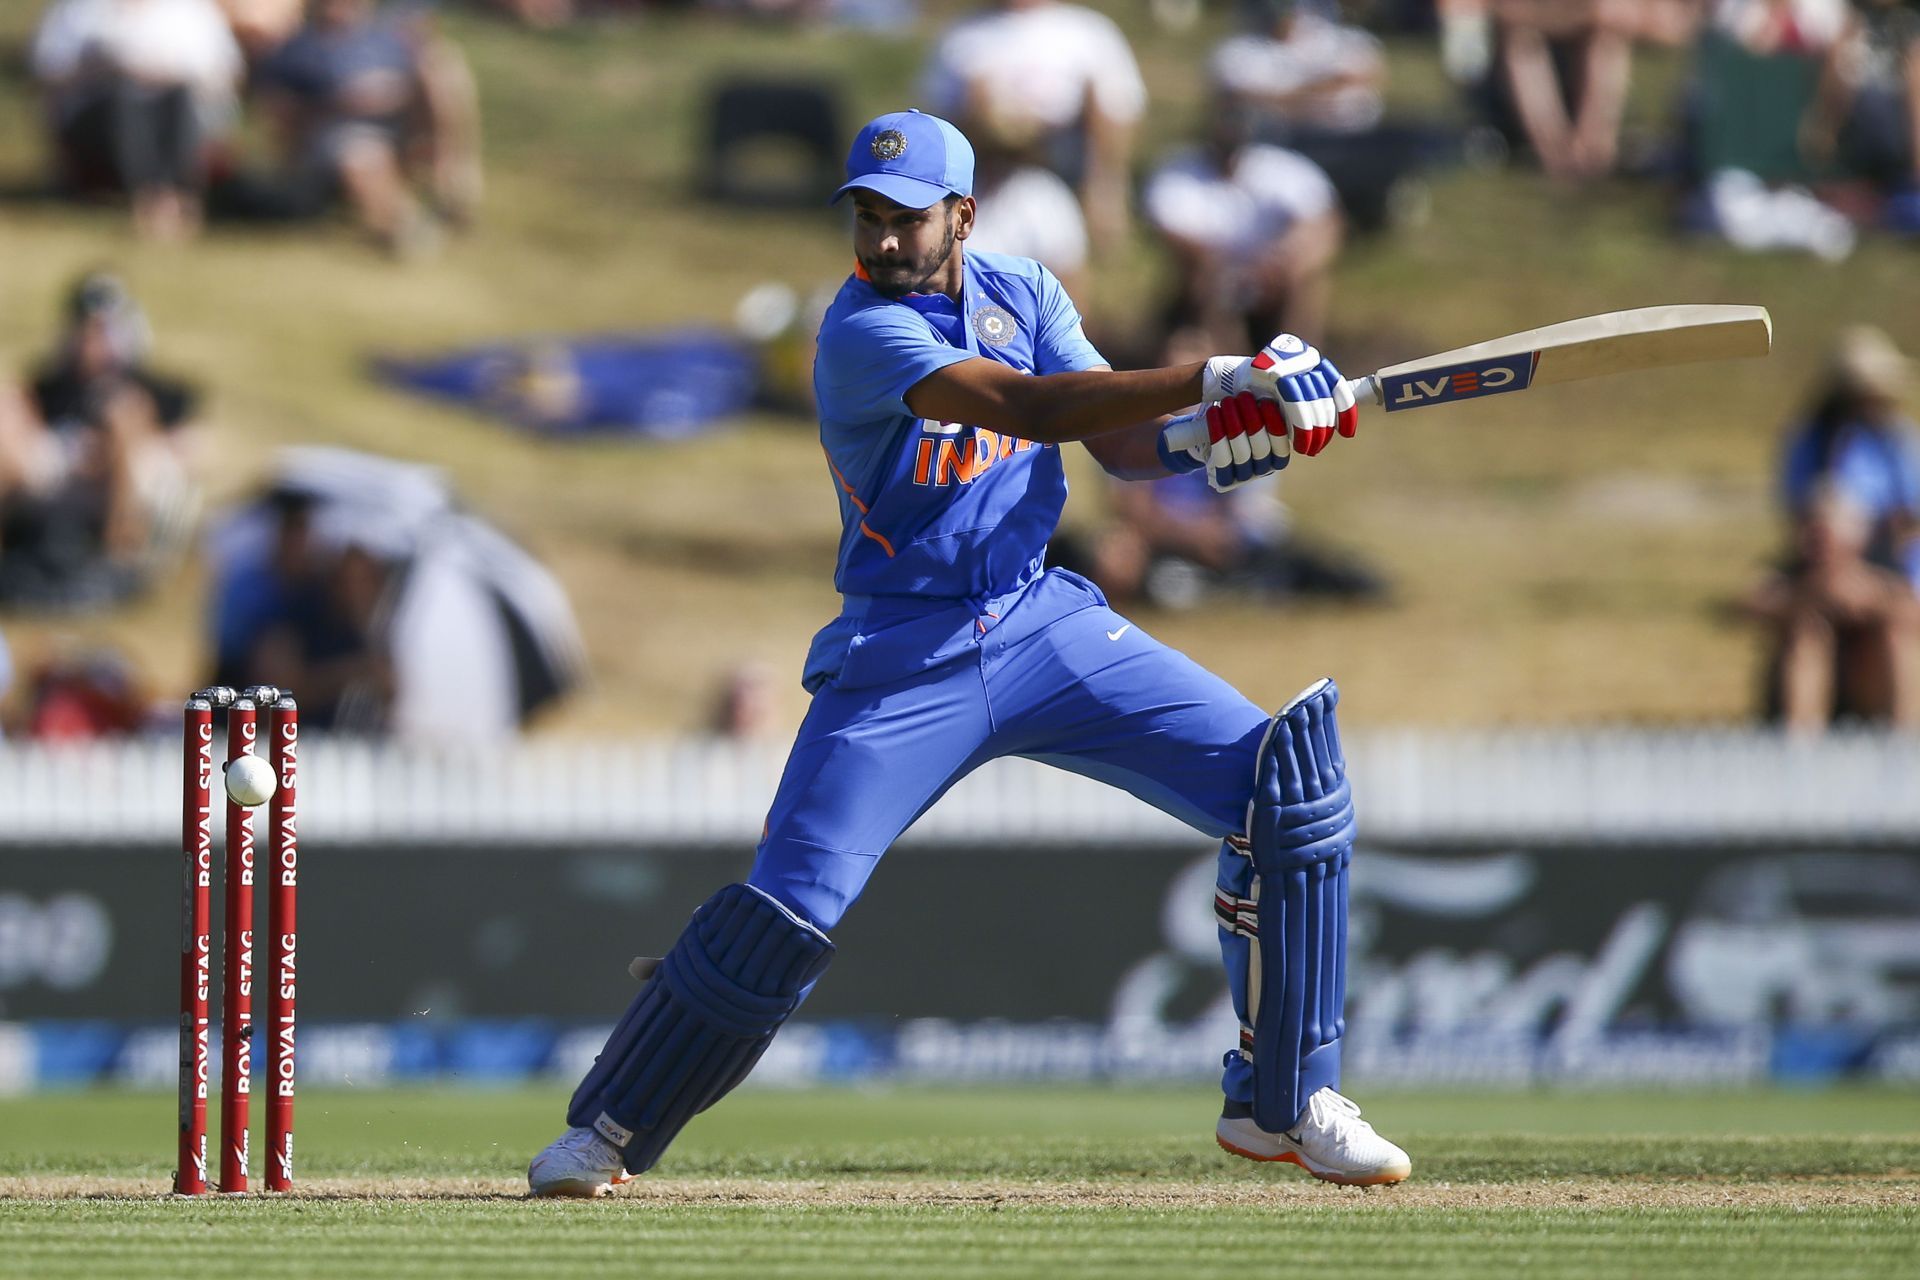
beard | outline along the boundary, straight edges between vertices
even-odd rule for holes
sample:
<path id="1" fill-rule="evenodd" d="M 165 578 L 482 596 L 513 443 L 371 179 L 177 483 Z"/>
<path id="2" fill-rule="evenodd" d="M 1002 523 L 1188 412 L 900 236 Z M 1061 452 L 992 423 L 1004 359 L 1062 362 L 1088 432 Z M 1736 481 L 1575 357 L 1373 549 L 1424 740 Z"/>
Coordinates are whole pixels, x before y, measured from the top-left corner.
<path id="1" fill-rule="evenodd" d="M 866 271 L 874 288 L 884 296 L 895 298 L 926 291 L 926 287 L 944 270 L 952 255 L 956 241 L 954 222 L 949 218 L 942 242 L 938 247 L 917 259 L 892 258 L 882 259 L 861 259 L 861 264 Z"/>

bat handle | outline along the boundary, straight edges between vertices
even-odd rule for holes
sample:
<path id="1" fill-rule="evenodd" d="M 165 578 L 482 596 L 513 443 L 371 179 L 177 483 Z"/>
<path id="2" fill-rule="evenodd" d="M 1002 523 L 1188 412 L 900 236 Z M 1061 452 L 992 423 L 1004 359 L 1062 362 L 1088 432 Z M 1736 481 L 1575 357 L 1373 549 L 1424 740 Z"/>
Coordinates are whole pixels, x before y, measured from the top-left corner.
<path id="1" fill-rule="evenodd" d="M 1182 452 L 1207 446 L 1211 438 L 1203 412 L 1191 416 L 1174 420 L 1163 430 L 1163 440 L 1169 452 Z M 1377 376 L 1368 375 L 1358 378 L 1345 380 L 1345 385 L 1358 402 L 1379 404 L 1381 399 Z"/>

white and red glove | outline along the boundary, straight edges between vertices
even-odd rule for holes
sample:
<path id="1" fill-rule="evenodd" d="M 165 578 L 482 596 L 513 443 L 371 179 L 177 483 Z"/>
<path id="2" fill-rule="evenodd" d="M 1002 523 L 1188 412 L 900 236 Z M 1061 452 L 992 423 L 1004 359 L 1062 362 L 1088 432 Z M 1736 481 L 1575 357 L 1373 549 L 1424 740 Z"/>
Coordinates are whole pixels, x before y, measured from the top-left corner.
<path id="1" fill-rule="evenodd" d="M 1286 467 L 1290 453 L 1289 433 L 1280 402 L 1244 390 L 1192 414 L 1170 420 L 1160 436 L 1160 456 L 1169 471 L 1179 473 L 1206 467 L 1209 486 L 1221 493 L 1251 479 Z M 1184 432 L 1196 437 L 1203 425 L 1208 443 L 1187 448 L 1172 447 L 1169 442 Z"/>
<path id="2" fill-rule="evenodd" d="M 1358 420 L 1357 401 L 1339 370 L 1313 347 L 1294 335 L 1281 333 L 1250 361 L 1250 374 L 1257 384 L 1272 388 L 1293 435 L 1293 448 L 1309 458 L 1325 449 L 1336 433 L 1350 439 L 1356 434 Z"/>
<path id="3" fill-rule="evenodd" d="M 1179 472 L 1207 466 L 1210 485 L 1220 492 L 1285 466 L 1292 451 L 1311 457 L 1324 450 L 1336 434 L 1351 438 L 1357 432 L 1357 401 L 1337 368 L 1297 336 L 1281 333 L 1255 357 L 1214 357 L 1208 361 L 1201 377 L 1205 410 L 1170 421 L 1163 431 L 1160 453 L 1169 470 Z M 1207 443 L 1197 443 L 1203 419 Z"/>
<path id="4" fill-rule="evenodd" d="M 1294 450 L 1309 457 L 1323 450 L 1336 433 L 1351 438 L 1357 430 L 1357 401 L 1337 368 L 1296 335 L 1281 333 L 1253 357 L 1214 357 L 1208 360 L 1202 378 L 1202 403 L 1214 403 L 1245 391 L 1281 403 Z"/>

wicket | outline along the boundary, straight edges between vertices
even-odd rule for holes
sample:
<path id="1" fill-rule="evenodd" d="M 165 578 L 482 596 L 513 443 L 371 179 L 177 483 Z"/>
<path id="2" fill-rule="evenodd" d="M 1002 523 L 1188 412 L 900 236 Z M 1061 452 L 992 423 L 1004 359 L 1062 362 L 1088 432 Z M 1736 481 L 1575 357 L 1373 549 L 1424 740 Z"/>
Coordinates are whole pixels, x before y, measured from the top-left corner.
<path id="1" fill-rule="evenodd" d="M 212 938 L 214 715 L 226 712 L 228 763 L 256 749 L 261 707 L 267 709 L 267 758 L 278 784 L 267 806 L 269 979 L 266 1008 L 269 1077 L 267 1191 L 288 1191 L 292 1184 L 293 1101 L 295 1073 L 298 709 L 290 693 L 269 685 L 241 690 L 215 686 L 193 694 L 185 704 L 182 931 L 180 981 L 179 1148 L 173 1191 L 181 1196 L 206 1194 L 208 1185 L 207 1110 L 211 1063 L 210 1009 Z M 219 1192 L 239 1194 L 248 1191 L 253 1019 L 255 841 L 250 808 L 226 801 L 221 1025 L 223 1048 Z"/>

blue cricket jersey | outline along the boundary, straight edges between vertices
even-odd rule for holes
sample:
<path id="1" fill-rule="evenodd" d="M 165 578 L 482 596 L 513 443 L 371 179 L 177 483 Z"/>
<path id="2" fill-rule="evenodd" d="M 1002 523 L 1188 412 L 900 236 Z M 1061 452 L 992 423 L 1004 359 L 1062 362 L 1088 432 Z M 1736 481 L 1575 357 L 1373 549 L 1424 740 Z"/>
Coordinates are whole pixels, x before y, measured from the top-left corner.
<path id="1" fill-rule="evenodd" d="M 1845 424 L 1824 460 L 1819 440 L 1810 424 L 1789 440 L 1783 461 L 1781 479 L 1782 496 L 1789 511 L 1798 515 L 1810 504 L 1820 483 L 1830 482 L 1866 512 L 1873 522 L 1875 545 L 1869 551 L 1920 587 L 1920 538 L 1897 546 L 1888 539 L 1897 518 L 1920 513 L 1920 433 L 1910 421 L 1899 421 L 1877 431 L 1856 423 Z"/>
<path id="2" fill-rule="evenodd" d="M 888 299 L 857 274 L 844 284 L 821 324 L 814 373 L 821 437 L 844 520 L 834 584 L 847 600 L 842 615 L 817 637 L 808 665 L 808 687 L 838 671 L 840 655 L 862 630 L 860 620 L 986 609 L 989 603 L 1016 594 L 1039 575 L 1065 500 L 1066 482 L 1058 448 L 975 426 L 920 419 L 905 404 L 904 395 L 928 374 L 975 356 L 997 360 L 1023 373 L 1046 374 L 1104 366 L 1104 359 L 1085 337 L 1079 314 L 1056 277 L 1033 260 L 1004 255 L 965 253 L 963 296 L 958 303 L 941 293 Z M 946 647 L 934 642 L 928 659 Z"/>

